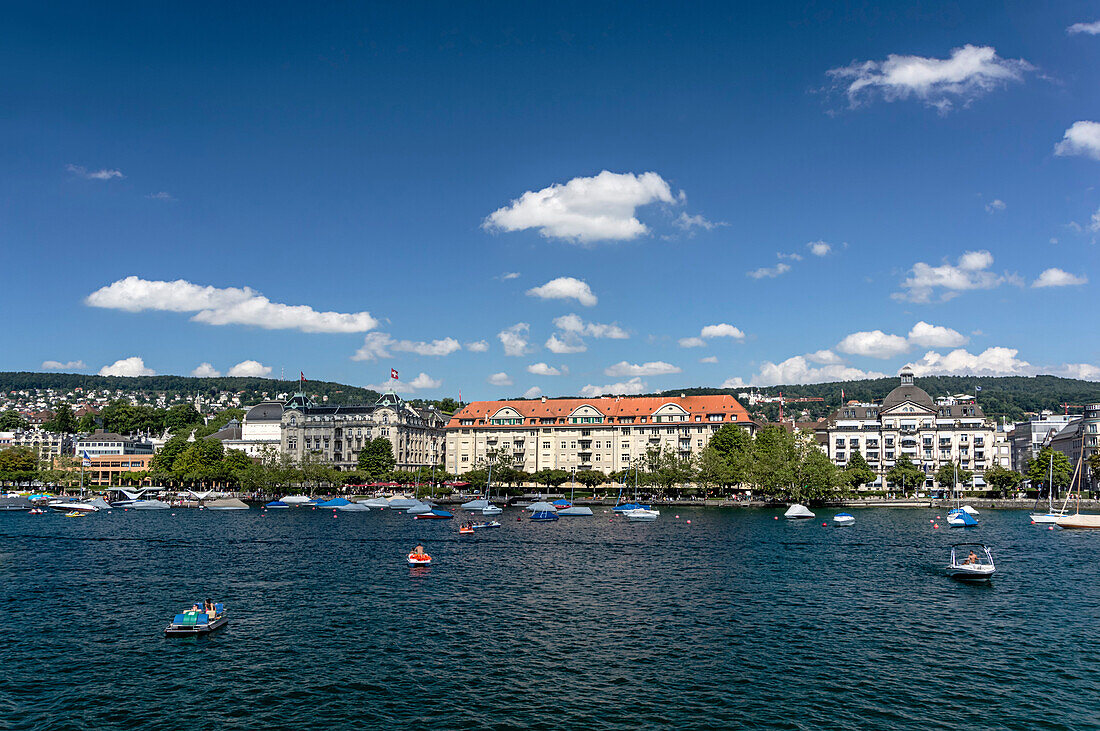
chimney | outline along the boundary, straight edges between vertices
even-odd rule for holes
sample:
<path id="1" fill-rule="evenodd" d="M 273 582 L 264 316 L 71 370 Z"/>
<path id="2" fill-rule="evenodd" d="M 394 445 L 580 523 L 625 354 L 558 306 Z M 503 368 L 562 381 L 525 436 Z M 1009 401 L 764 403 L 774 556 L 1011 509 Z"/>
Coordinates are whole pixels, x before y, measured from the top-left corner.
<path id="1" fill-rule="evenodd" d="M 542 396 L 541 398 L 541 402 L 544 403 L 547 401 L 547 397 L 546 396 Z"/>

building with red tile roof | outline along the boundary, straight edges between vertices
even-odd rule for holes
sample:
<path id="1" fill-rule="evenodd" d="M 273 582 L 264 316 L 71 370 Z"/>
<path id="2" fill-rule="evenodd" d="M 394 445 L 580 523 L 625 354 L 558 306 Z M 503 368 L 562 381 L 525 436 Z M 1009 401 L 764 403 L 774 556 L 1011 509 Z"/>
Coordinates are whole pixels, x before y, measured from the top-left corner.
<path id="1" fill-rule="evenodd" d="M 546 469 L 593 469 L 608 473 L 628 468 L 650 448 L 670 449 L 685 458 L 702 452 L 712 434 L 725 424 L 738 424 L 751 431 L 755 426 L 745 408 L 731 395 L 629 397 L 624 396 L 473 402 L 454 414 L 447 427 L 446 468 L 457 475 L 484 464 L 490 457 L 509 456 L 514 467 L 530 472 Z"/>

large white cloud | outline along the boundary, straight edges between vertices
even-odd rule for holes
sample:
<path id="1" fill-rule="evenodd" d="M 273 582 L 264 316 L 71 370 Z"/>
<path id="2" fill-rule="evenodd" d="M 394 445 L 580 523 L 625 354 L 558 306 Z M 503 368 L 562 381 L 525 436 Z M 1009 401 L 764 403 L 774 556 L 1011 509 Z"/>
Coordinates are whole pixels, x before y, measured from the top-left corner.
<path id="1" fill-rule="evenodd" d="M 206 378 L 213 377 L 219 377 L 222 373 L 207 362 L 203 362 L 191 371 L 190 375 L 193 377 L 202 377 Z"/>
<path id="2" fill-rule="evenodd" d="M 499 372 L 490 375 L 487 379 L 487 383 L 496 386 L 510 386 L 514 384 L 510 376 L 505 372 Z"/>
<path id="3" fill-rule="evenodd" d="M 1061 156 L 1069 156 L 1080 155 L 1100 160 L 1100 123 L 1093 121 L 1082 120 L 1076 122 L 1065 131 L 1063 140 L 1055 144 L 1055 154 Z"/>
<path id="4" fill-rule="evenodd" d="M 84 300 L 90 306 L 136 312 L 147 310 L 178 312 L 193 312 L 192 321 L 215 325 L 249 325 L 271 330 L 294 329 L 306 332 L 341 333 L 366 332 L 376 327 L 379 322 L 367 312 L 349 313 L 319 312 L 308 306 L 276 303 L 250 288 L 220 288 L 198 285 L 181 279 L 173 281 L 146 280 L 130 275 L 94 292 Z"/>
<path id="5" fill-rule="evenodd" d="M 936 326 L 924 321 L 920 321 L 913 326 L 908 335 L 908 340 L 911 344 L 922 347 L 956 347 L 966 344 L 970 339 L 953 329 L 942 326 Z"/>
<path id="6" fill-rule="evenodd" d="M 233 366 L 227 371 L 227 375 L 231 377 L 267 377 L 273 369 L 255 360 L 245 360 Z"/>
<path id="7" fill-rule="evenodd" d="M 812 365 L 806 356 L 799 355 L 777 363 L 767 361 L 761 364 L 759 372 L 747 380 L 738 377 L 729 379 L 722 384 L 722 388 L 738 388 L 750 385 L 763 387 L 788 384 L 800 384 L 880 378 L 885 377 L 884 373 L 863 370 L 840 364 L 823 365 L 816 367 Z"/>
<path id="8" fill-rule="evenodd" d="M 648 362 L 640 364 L 632 364 L 624 360 L 605 369 L 603 374 L 613 377 L 640 377 L 681 373 L 682 369 L 667 362 L 659 361 Z"/>
<path id="9" fill-rule="evenodd" d="M 615 323 L 606 324 L 586 322 L 576 314 L 569 314 L 554 318 L 553 323 L 558 329 L 567 332 L 573 332 L 579 335 L 585 335 L 597 338 L 616 339 L 628 339 L 630 334 Z"/>
<path id="10" fill-rule="evenodd" d="M 597 304 L 598 300 L 587 283 L 582 280 L 571 277 L 560 277 L 549 281 L 543 285 L 526 290 L 528 295 L 538 297 L 542 299 L 574 299 L 583 306 L 593 306 Z"/>
<path id="11" fill-rule="evenodd" d="M 545 376 L 559 376 L 568 371 L 564 366 L 560 369 L 543 362 L 539 362 L 527 366 L 526 371 L 534 375 Z"/>
<path id="12" fill-rule="evenodd" d="M 1017 358 L 1018 350 L 1004 347 L 991 347 L 978 354 L 973 354 L 964 349 L 957 349 L 945 354 L 929 351 L 918 361 L 908 364 L 916 376 L 933 375 L 1030 375 L 1035 371 L 1029 362 Z"/>
<path id="13" fill-rule="evenodd" d="M 600 386 L 589 384 L 581 388 L 581 395 L 587 398 L 591 398 L 606 394 L 615 395 L 637 395 L 646 392 L 646 385 L 641 379 L 636 377 L 624 382 L 619 382 Z"/>
<path id="14" fill-rule="evenodd" d="M 998 56 L 994 48 L 968 45 L 952 50 L 950 57 L 945 59 L 890 54 L 885 61 L 864 61 L 829 70 L 828 75 L 844 88 L 852 107 L 879 95 L 888 102 L 914 97 L 944 113 L 958 103 L 966 105 L 986 92 L 1015 81 L 1022 81 L 1024 74 L 1035 67 L 1023 59 L 1004 59 Z"/>
<path id="15" fill-rule="evenodd" d="M 112 364 L 103 366 L 99 371 L 97 375 L 104 376 L 119 376 L 126 377 L 147 376 L 156 375 L 155 371 L 146 367 L 142 358 L 137 356 L 133 356 L 128 358 L 120 359 Z"/>
<path id="16" fill-rule="evenodd" d="M 915 263 L 909 275 L 902 283 L 903 291 L 891 295 L 895 300 L 923 303 L 930 302 L 937 290 L 941 290 L 940 300 L 947 301 L 963 291 L 994 288 L 1007 281 L 1013 281 L 1012 277 L 995 273 L 989 270 L 993 263 L 993 256 L 988 250 L 966 251 L 954 265 L 946 262 L 938 266 L 933 266 L 923 262 Z"/>
<path id="17" fill-rule="evenodd" d="M 538 191 L 528 191 L 509 205 L 492 212 L 483 223 L 484 228 L 495 231 L 511 231 L 537 229 L 542 236 L 587 244 L 610 240 L 630 240 L 646 234 L 649 230 L 635 215 L 637 207 L 657 202 L 672 203 L 677 202 L 668 183 L 654 171 L 637 175 L 630 173 L 617 174 L 605 170 L 596 176 L 575 178 L 564 184 L 555 184 Z"/>
<path id="18" fill-rule="evenodd" d="M 425 356 L 445 356 L 460 350 L 462 346 L 456 339 L 450 337 L 429 341 L 396 340 L 386 333 L 375 332 L 366 334 L 363 345 L 350 358 L 357 361 L 367 361 L 392 357 L 391 351 L 400 352 L 407 352 Z"/>
<path id="19" fill-rule="evenodd" d="M 566 331 L 560 334 L 556 333 L 552 334 L 545 344 L 547 349 L 556 354 L 573 354 L 587 351 L 587 346 L 575 333 Z"/>
<path id="20" fill-rule="evenodd" d="M 887 359 L 908 351 L 910 346 L 906 338 L 891 334 L 887 334 L 880 330 L 856 332 L 848 335 L 837 344 L 836 349 L 844 353 L 883 359 Z"/>
<path id="21" fill-rule="evenodd" d="M 1100 34 L 1100 21 L 1095 21 L 1091 22 L 1082 22 L 1074 23 L 1066 29 L 1067 33 L 1071 35 L 1078 34 L 1096 35 Z"/>
<path id="22" fill-rule="evenodd" d="M 81 370 L 86 368 L 86 364 L 81 360 L 62 362 L 55 360 L 46 360 L 41 364 L 41 368 L 47 370 Z"/>
<path id="23" fill-rule="evenodd" d="M 834 352 L 827 349 L 823 349 L 805 355 L 806 358 L 812 362 L 824 365 L 833 365 L 842 364 L 843 360 Z"/>
<path id="24" fill-rule="evenodd" d="M 1055 267 L 1044 270 L 1031 286 L 1035 288 L 1074 286 L 1087 284 L 1088 280 L 1084 275 L 1078 276 Z"/>
<path id="25" fill-rule="evenodd" d="M 532 350 L 528 343 L 529 326 L 527 323 L 521 322 L 500 331 L 497 336 L 503 347 L 506 356 L 523 356 Z"/>

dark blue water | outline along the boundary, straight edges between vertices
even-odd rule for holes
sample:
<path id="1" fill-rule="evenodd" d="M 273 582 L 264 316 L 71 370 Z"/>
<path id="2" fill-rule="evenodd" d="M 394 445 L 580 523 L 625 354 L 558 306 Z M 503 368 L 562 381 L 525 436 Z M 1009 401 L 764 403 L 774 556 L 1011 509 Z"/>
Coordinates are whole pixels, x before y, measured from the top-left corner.
<path id="1" fill-rule="evenodd" d="M 854 528 L 821 527 L 821 521 L 773 521 L 776 511 L 679 509 L 667 509 L 655 524 L 610 523 L 606 515 L 541 524 L 514 521 L 518 511 L 507 510 L 497 531 L 459 537 L 456 521 L 414 521 L 402 513 L 340 514 L 295 508 L 269 512 L 114 512 L 81 519 L 0 513 L 0 728 L 491 728 L 495 729 L 774 728 L 1096 728 L 1100 722 L 1100 535 L 1029 526 L 1026 513 L 984 511 L 977 529 L 931 529 L 935 510 L 861 509 Z M 990 587 L 959 584 L 942 575 L 950 542 L 971 539 L 990 544 L 1001 573 Z M 163 628 L 179 608 L 208 596 L 228 604 L 231 625 L 206 639 L 164 639 Z M 403 555 L 420 540 L 436 560 L 429 569 L 409 569 Z"/>

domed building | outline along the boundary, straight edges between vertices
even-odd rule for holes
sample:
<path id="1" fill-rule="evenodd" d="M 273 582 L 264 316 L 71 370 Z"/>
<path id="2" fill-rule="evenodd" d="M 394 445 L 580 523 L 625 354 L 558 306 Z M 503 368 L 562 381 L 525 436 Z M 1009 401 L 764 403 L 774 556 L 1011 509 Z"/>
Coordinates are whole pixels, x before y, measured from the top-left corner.
<path id="1" fill-rule="evenodd" d="M 1007 446 L 1002 460 L 995 424 L 987 420 L 975 397 L 968 394 L 933 398 L 916 384 L 912 370 L 907 366 L 899 373 L 900 383 L 880 402 L 864 403 L 849 401 L 830 416 L 827 422 L 827 453 L 834 463 L 844 468 L 855 452 L 860 452 L 879 477 L 864 489 L 911 491 L 915 486 L 889 484 L 885 476 L 903 454 L 926 474 L 922 489 L 939 488 L 933 477 L 941 465 L 958 462 L 961 468 L 974 474 L 973 481 L 960 489 L 980 490 L 986 488 L 981 474 L 996 462 L 1008 466 Z"/>

